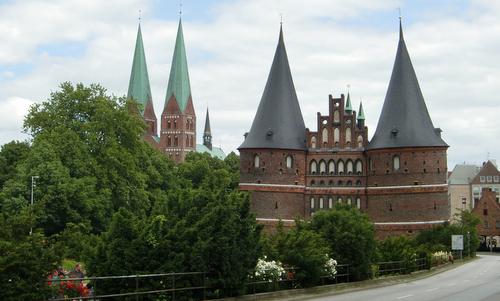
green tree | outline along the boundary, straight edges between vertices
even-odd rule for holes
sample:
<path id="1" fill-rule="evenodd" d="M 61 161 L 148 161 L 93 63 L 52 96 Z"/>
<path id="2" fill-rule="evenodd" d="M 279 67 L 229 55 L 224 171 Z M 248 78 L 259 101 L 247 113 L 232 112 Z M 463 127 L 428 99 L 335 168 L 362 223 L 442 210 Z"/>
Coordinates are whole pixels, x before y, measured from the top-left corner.
<path id="1" fill-rule="evenodd" d="M 17 215 L 8 217 L 0 213 L 0 299 L 5 300 L 47 300 L 51 295 L 52 291 L 46 281 L 48 276 L 57 266 L 60 261 L 59 255 L 43 234 L 38 232 L 28 235 L 29 231 L 29 216 L 28 212 L 24 211 Z"/>
<path id="2" fill-rule="evenodd" d="M 375 246 L 374 227 L 368 216 L 352 206 L 337 204 L 333 210 L 326 210 L 317 212 L 311 220 L 310 228 L 318 233 L 328 242 L 330 256 L 342 264 L 351 264 L 351 269 L 354 279 L 363 279 L 369 277 L 371 264 L 374 258 L 375 250 Z"/>
<path id="3" fill-rule="evenodd" d="M 8 143 L 1 146 L 0 153 L 0 190 L 6 181 L 13 178 L 16 173 L 17 165 L 25 160 L 29 154 L 30 148 L 29 144 L 26 142 L 13 141 Z"/>

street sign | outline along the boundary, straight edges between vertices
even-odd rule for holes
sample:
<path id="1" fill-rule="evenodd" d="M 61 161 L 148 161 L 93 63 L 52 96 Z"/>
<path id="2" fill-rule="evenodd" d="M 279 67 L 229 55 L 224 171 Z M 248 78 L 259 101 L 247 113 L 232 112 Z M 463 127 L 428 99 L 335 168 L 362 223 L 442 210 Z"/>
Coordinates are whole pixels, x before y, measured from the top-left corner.
<path id="1" fill-rule="evenodd" d="M 463 235 L 452 235 L 451 238 L 452 246 L 452 250 L 462 250 L 464 249 L 463 244 Z"/>

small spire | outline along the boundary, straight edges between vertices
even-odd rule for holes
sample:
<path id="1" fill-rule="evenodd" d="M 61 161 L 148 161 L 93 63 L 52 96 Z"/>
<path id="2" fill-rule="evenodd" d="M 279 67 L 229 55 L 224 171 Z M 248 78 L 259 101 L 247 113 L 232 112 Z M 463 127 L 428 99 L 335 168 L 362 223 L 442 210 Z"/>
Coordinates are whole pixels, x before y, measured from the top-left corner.
<path id="1" fill-rule="evenodd" d="M 362 104 L 362 100 L 360 100 L 360 105 L 359 107 L 357 120 L 365 120 L 365 117 Z"/>
<path id="2" fill-rule="evenodd" d="M 347 85 L 348 89 L 348 93 L 345 107 L 345 112 L 349 114 L 351 114 L 353 110 L 352 107 L 350 97 L 350 90 L 349 92 L 350 85 Z"/>
<path id="3" fill-rule="evenodd" d="M 403 40 L 403 34 L 402 25 L 402 21 L 401 8 L 398 8 L 399 12 L 399 28 L 400 40 Z"/>
<path id="4" fill-rule="evenodd" d="M 209 115 L 209 111 L 207 106 L 206 116 L 205 125 L 203 136 L 203 145 L 205 145 L 208 149 L 212 150 L 212 138 L 210 126 Z"/>

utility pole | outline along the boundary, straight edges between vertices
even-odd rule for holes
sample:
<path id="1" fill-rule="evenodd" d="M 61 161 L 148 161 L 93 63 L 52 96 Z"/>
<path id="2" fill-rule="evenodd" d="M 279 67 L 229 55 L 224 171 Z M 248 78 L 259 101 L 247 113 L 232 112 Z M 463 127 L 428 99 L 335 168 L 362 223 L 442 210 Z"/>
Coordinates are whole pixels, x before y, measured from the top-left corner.
<path id="1" fill-rule="evenodd" d="M 31 208 L 30 206 L 31 218 L 32 216 L 34 201 L 34 195 L 35 179 L 37 179 L 40 177 L 38 176 L 31 176 Z M 30 221 L 31 225 L 29 235 L 32 235 L 32 229 L 33 231 L 32 221 Z"/>

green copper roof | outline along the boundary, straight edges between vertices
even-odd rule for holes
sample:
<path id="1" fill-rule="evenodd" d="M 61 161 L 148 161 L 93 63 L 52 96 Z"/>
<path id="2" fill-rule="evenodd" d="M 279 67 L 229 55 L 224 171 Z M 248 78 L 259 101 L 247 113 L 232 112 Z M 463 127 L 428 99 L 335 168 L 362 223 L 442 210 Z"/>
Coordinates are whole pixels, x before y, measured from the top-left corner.
<path id="1" fill-rule="evenodd" d="M 217 147 L 213 147 L 211 150 L 204 145 L 202 144 L 196 144 L 196 152 L 201 153 L 207 153 L 211 155 L 213 157 L 219 158 L 219 159 L 223 160 L 226 156 L 224 152 L 221 148 Z"/>
<path id="2" fill-rule="evenodd" d="M 358 115 L 357 119 L 360 120 L 365 120 L 365 117 L 363 109 L 362 102 L 360 102 L 359 111 L 358 110 Z"/>
<path id="3" fill-rule="evenodd" d="M 347 99 L 346 103 L 345 110 L 347 113 L 351 113 L 353 111 L 350 98 L 350 94 L 348 91 Z"/>
<path id="4" fill-rule="evenodd" d="M 165 102 L 166 103 L 172 95 L 174 95 L 178 103 L 181 112 L 184 112 L 188 102 L 188 100 L 191 95 L 190 84 L 188 71 L 186 54 L 181 20 L 179 20 L 176 42 L 172 62 L 169 78 Z"/>
<path id="5" fill-rule="evenodd" d="M 131 99 L 135 99 L 141 105 L 140 110 L 141 115 L 144 115 L 144 109 L 148 101 L 152 101 L 152 96 L 151 91 L 144 50 L 141 29 L 139 24 L 138 30 L 135 49 L 132 67 L 128 91 L 127 98 Z"/>

